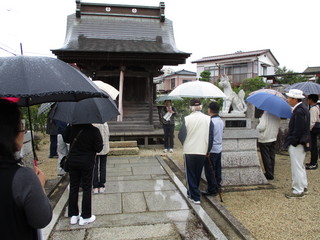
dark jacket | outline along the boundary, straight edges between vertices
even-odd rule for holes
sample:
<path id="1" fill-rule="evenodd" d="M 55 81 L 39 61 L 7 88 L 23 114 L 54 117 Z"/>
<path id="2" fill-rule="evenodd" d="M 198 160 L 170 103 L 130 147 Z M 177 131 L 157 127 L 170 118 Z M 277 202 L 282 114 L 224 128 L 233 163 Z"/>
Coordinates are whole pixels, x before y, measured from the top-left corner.
<path id="1" fill-rule="evenodd" d="M 38 178 L 31 168 L 23 167 L 16 164 L 7 164 L 5 165 L 0 165 L 0 210 L 1 214 L 0 223 L 0 239 L 31 240 L 38 239 L 38 234 L 37 230 L 45 227 L 50 223 L 52 216 L 52 210 L 50 202 L 46 195 L 44 193 Z M 9 162 L 5 160 L 0 156 L 1 162 Z"/>
<path id="2" fill-rule="evenodd" d="M 285 140 L 284 147 L 284 148 L 288 148 L 291 145 L 295 147 L 300 144 L 304 146 L 305 150 L 306 151 L 310 150 L 310 115 L 308 110 L 304 103 L 300 103 L 294 110 L 291 118 L 289 124 L 288 130 L 288 134 Z"/>
<path id="3" fill-rule="evenodd" d="M 176 112 L 174 113 L 173 113 L 169 121 L 167 121 L 163 118 L 166 113 L 167 113 L 167 109 L 165 105 L 162 109 L 161 107 L 160 116 L 160 120 L 162 124 L 169 124 L 174 125 L 175 123 L 175 119 L 174 119 L 177 115 L 176 110 L 172 105 L 171 108 L 172 106 L 172 111 Z"/>
<path id="4" fill-rule="evenodd" d="M 83 166 L 83 167 L 92 165 L 94 162 L 96 153 L 101 151 L 103 147 L 103 141 L 99 129 L 90 124 L 84 124 L 82 125 L 75 125 L 67 127 L 63 134 L 63 138 L 65 142 L 70 144 L 70 151 L 68 157 L 70 166 L 74 165 Z M 82 130 L 75 144 L 71 147 L 73 141 L 80 131 Z"/>

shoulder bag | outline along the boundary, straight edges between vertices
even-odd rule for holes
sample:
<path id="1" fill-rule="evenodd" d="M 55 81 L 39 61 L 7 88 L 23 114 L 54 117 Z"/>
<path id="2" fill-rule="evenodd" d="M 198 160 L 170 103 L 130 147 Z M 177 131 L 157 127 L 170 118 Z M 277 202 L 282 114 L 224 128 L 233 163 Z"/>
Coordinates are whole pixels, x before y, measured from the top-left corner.
<path id="1" fill-rule="evenodd" d="M 72 148 L 80 135 L 83 130 L 84 129 L 81 129 L 73 141 L 70 147 L 69 152 L 67 155 L 62 158 L 60 162 L 60 166 L 65 172 L 69 172 L 69 163 L 68 156 Z"/>

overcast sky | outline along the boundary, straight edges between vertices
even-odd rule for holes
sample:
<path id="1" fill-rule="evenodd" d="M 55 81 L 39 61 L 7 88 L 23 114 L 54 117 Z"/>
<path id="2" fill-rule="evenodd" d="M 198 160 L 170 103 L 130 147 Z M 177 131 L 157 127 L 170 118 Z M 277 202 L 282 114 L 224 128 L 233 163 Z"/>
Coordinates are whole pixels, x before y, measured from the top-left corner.
<path id="1" fill-rule="evenodd" d="M 270 0 L 266 1 L 258 0 L 163 0 L 165 4 L 165 14 L 167 18 L 173 21 L 176 45 L 180 51 L 192 53 L 186 64 L 174 68 L 178 70 L 183 69 L 196 71 L 196 65 L 190 62 L 203 57 L 232 53 L 239 51 L 250 51 L 264 49 L 270 49 L 282 67 L 286 67 L 297 72 L 301 72 L 309 66 L 320 66 L 320 33 L 319 29 L 320 17 L 319 11 L 320 7 L 320 0 Z M 60 48 L 63 44 L 66 30 L 66 23 L 67 15 L 74 13 L 76 7 L 75 0 L 1 0 L 0 5 L 0 56 L 13 56 L 2 49 L 20 54 L 19 42 L 23 43 L 24 55 L 51 55 L 50 49 Z M 154 6 L 158 6 L 160 1 L 150 0 L 107 0 L 103 1 L 84 0 L 81 2 L 96 2 Z"/>

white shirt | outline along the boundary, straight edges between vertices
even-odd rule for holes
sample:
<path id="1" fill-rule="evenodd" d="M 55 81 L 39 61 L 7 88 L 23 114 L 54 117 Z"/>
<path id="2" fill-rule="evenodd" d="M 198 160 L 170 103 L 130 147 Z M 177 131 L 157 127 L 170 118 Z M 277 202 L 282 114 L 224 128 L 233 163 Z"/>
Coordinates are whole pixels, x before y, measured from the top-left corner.
<path id="1" fill-rule="evenodd" d="M 259 120 L 259 124 L 256 127 L 260 134 L 258 141 L 260 143 L 267 143 L 276 141 L 280 125 L 280 118 L 265 111 L 264 112 L 262 116 Z"/>
<path id="2" fill-rule="evenodd" d="M 313 128 L 316 122 L 320 122 L 319 115 L 320 114 L 319 107 L 316 105 L 314 105 L 314 106 L 310 108 L 310 131 Z"/>

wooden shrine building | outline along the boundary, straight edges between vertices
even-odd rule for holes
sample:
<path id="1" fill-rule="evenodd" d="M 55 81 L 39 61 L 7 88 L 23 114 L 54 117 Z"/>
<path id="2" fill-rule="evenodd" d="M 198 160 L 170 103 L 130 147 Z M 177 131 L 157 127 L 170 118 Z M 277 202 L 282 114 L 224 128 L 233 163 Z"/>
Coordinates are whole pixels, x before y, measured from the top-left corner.
<path id="1" fill-rule="evenodd" d="M 135 139 L 143 137 L 147 141 L 149 137 L 153 138 L 164 134 L 158 128 L 160 124 L 157 109 L 154 104 L 156 89 L 153 83 L 153 78 L 160 75 L 163 65 L 173 65 L 184 64 L 190 54 L 178 50 L 175 44 L 172 22 L 165 18 L 164 12 L 165 6 L 161 1 L 159 7 L 93 3 L 87 3 L 76 0 L 76 12 L 67 17 L 67 30 L 64 45 L 58 49 L 51 50 L 58 58 L 68 63 L 74 63 L 85 74 L 95 80 L 101 80 L 117 88 L 120 92 L 117 102 L 121 115 L 117 120 L 109 122 L 111 138 L 116 139 Z"/>

